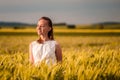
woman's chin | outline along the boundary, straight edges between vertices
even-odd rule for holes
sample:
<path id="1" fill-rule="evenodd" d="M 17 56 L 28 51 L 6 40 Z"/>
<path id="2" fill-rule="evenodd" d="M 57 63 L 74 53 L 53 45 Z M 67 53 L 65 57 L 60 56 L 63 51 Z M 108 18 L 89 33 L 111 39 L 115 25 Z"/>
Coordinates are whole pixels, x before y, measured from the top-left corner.
<path id="1" fill-rule="evenodd" d="M 39 35 L 42 34 L 38 32 L 37 34 Z"/>
<path id="2" fill-rule="evenodd" d="M 43 33 L 38 33 L 39 36 L 43 35 L 41 34 Z"/>

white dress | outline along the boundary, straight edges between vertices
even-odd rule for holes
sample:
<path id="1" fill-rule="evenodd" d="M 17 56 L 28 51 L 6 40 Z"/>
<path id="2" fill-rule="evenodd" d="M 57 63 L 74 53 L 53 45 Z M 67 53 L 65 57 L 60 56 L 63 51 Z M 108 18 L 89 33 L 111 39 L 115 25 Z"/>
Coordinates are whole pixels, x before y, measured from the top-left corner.
<path id="1" fill-rule="evenodd" d="M 41 61 L 45 60 L 45 63 L 49 65 L 51 64 L 55 64 L 56 62 L 55 49 L 56 41 L 52 40 L 50 41 L 46 41 L 43 43 L 38 43 L 37 41 L 33 41 L 31 44 L 31 51 L 33 55 L 34 63 L 36 65 L 38 65 Z"/>

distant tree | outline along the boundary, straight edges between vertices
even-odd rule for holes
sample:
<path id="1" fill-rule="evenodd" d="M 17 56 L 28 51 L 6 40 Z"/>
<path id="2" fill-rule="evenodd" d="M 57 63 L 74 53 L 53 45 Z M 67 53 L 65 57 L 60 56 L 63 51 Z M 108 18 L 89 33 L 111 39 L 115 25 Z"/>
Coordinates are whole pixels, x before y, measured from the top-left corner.
<path id="1" fill-rule="evenodd" d="M 67 24 L 63 22 L 64 23 L 54 23 L 53 26 L 65 26 Z"/>
<path id="2" fill-rule="evenodd" d="M 74 25 L 67 25 L 67 27 L 71 29 L 75 29 L 77 27 Z"/>
<path id="3" fill-rule="evenodd" d="M 15 26 L 14 25 L 13 29 L 19 29 L 21 27 Z"/>
<path id="4" fill-rule="evenodd" d="M 102 24 L 96 24 L 92 26 L 96 29 L 104 29 L 104 25 Z"/>
<path id="5" fill-rule="evenodd" d="M 99 27 L 99 29 L 104 29 L 104 25 L 102 24 L 100 24 Z"/>

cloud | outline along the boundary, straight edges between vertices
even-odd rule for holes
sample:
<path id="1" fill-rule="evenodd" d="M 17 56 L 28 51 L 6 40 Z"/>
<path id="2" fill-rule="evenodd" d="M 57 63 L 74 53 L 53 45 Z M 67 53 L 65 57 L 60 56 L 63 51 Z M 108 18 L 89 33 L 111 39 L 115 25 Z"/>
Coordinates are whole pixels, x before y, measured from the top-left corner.
<path id="1" fill-rule="evenodd" d="M 55 22 L 62 22 L 66 21 L 68 23 L 89 23 L 97 21 L 112 20 L 119 20 L 120 22 L 120 17 L 118 17 L 120 13 L 120 9 L 119 11 L 120 5 L 120 1 L 118 0 L 0 0 L 0 16 L 1 20 L 15 21 L 19 21 L 33 23 L 41 16 L 45 16 L 43 15 L 49 16 L 55 20 Z"/>

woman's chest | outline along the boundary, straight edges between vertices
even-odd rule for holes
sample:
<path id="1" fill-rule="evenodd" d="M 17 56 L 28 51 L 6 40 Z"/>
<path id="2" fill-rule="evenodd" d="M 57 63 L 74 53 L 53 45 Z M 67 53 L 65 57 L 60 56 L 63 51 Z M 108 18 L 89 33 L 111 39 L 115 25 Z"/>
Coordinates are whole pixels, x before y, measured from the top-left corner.
<path id="1" fill-rule="evenodd" d="M 48 43 L 44 44 L 40 44 L 38 46 L 38 44 L 33 46 L 32 49 L 33 54 L 35 55 L 40 54 L 40 55 L 49 54 L 55 53 L 55 45 L 47 44 Z"/>

